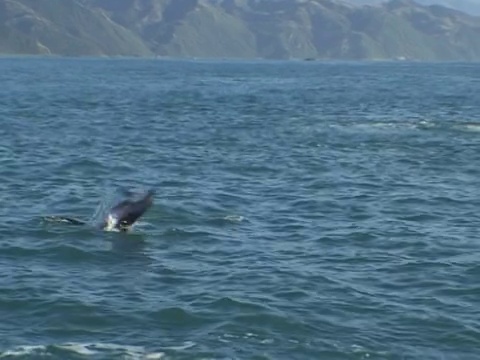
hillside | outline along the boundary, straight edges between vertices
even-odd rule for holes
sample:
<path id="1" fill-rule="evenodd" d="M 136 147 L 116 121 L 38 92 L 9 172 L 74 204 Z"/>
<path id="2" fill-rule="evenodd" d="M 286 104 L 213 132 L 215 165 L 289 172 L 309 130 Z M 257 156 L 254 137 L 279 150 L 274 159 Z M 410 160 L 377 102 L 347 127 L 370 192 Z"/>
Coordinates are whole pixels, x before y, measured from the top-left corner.
<path id="1" fill-rule="evenodd" d="M 58 54 L 70 56 L 99 56 L 122 55 L 143 56 L 150 55 L 151 51 L 137 35 L 115 23 L 102 12 L 72 0 L 0 0 L 0 53 L 48 54 Z"/>
<path id="2" fill-rule="evenodd" d="M 461 11 L 471 15 L 480 15 L 480 0 L 416 0 L 417 3 L 424 5 L 440 5 Z M 343 0 L 346 2 L 355 5 L 376 5 L 387 2 L 389 0 Z"/>
<path id="3" fill-rule="evenodd" d="M 420 60 L 480 60 L 480 19 L 455 10 L 439 6 L 423 6 L 409 0 L 395 0 L 374 6 L 355 6 L 335 0 L 0 0 L 0 53 L 13 53 L 106 56 L 124 55 L 133 56 L 151 56 L 242 58 L 386 59 L 402 58 Z"/>

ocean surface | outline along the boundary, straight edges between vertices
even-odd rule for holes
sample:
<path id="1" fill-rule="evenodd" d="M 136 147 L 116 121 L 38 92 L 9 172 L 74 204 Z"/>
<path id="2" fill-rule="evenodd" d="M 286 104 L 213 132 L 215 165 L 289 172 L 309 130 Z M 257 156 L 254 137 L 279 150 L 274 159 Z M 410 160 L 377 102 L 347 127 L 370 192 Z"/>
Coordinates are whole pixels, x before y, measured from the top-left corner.
<path id="1" fill-rule="evenodd" d="M 480 359 L 480 64 L 469 63 L 212 61 L 116 59 L 1 58 L 0 71 L 0 359 L 196 359 L 286 359 L 433 359 Z M 155 203 L 129 234 L 102 231 L 93 226 L 126 191 L 139 192 L 156 189 Z M 86 227 L 45 221 L 48 215 L 67 215 L 90 220 Z"/>

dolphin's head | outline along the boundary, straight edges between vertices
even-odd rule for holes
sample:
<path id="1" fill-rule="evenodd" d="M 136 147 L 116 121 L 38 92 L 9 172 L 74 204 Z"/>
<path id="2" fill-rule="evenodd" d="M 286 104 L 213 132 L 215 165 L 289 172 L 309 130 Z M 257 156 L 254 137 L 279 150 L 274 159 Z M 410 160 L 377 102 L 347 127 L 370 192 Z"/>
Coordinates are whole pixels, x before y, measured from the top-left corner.
<path id="1" fill-rule="evenodd" d="M 129 231 L 133 225 L 153 204 L 153 197 L 156 191 L 150 190 L 143 195 L 139 200 L 124 200 L 112 208 L 104 221 L 103 228 L 108 231 L 118 230 L 121 231 Z"/>

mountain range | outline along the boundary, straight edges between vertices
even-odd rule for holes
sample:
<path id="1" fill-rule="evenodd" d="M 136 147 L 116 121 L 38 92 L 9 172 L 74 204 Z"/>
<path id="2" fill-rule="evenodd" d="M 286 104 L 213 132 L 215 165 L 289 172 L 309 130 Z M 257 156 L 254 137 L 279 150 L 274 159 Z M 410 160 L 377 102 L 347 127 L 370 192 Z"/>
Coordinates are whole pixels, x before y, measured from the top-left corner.
<path id="1" fill-rule="evenodd" d="M 468 14 L 475 15 L 480 15 L 480 0 L 416 0 L 417 3 L 424 5 L 440 5 L 454 9 L 462 11 Z M 355 5 L 376 5 L 387 2 L 389 0 L 343 0 L 346 2 Z"/>
<path id="2" fill-rule="evenodd" d="M 410 0 L 393 0 L 372 5 L 351 4 L 354 0 L 90 0 L 0 0 L 0 54 L 41 54 L 69 56 L 107 56 L 241 58 L 293 59 L 394 59 L 466 61 L 480 60 L 480 18 L 454 9 L 438 5 L 423 5 Z"/>

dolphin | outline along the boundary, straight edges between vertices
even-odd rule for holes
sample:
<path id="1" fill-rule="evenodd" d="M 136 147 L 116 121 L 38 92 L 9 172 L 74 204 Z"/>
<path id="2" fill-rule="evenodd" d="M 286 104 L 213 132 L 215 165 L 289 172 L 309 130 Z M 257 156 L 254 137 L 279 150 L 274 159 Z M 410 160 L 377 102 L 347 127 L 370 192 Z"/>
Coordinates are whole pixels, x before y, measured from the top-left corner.
<path id="1" fill-rule="evenodd" d="M 153 197 L 155 193 L 154 190 L 149 190 L 138 200 L 127 199 L 122 201 L 111 209 L 102 223 L 102 229 L 109 231 L 116 230 L 125 231 L 129 231 L 133 225 L 153 204 Z"/>
<path id="2" fill-rule="evenodd" d="M 153 198 L 155 194 L 155 190 L 149 190 L 137 200 L 129 199 L 124 200 L 111 208 L 100 225 L 100 229 L 107 231 L 118 231 L 127 232 L 131 230 L 134 224 L 153 204 Z M 64 222 L 75 225 L 87 225 L 86 221 L 64 216 L 50 216 L 45 218 L 51 221 Z"/>

